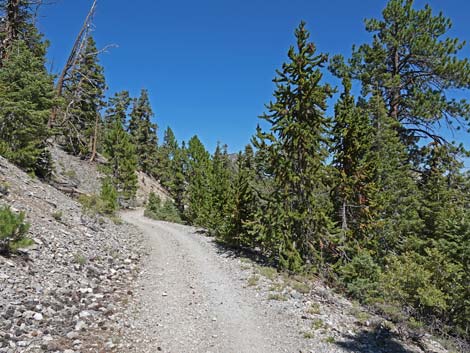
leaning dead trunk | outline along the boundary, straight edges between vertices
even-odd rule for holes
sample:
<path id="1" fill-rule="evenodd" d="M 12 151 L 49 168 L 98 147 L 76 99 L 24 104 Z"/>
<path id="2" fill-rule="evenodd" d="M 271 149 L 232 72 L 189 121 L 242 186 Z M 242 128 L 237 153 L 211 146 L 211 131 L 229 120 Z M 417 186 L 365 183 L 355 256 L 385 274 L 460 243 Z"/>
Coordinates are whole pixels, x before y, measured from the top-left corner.
<path id="1" fill-rule="evenodd" d="M 66 63 L 58 79 L 56 87 L 56 97 L 61 98 L 63 94 L 64 85 L 65 85 L 66 78 L 73 70 L 77 64 L 79 58 L 85 46 L 86 41 L 91 24 L 92 19 L 96 9 L 97 0 L 94 0 L 81 29 L 75 41 L 74 45 Z M 48 124 L 50 128 L 54 123 L 56 119 L 58 112 L 59 108 L 53 108 Z"/>

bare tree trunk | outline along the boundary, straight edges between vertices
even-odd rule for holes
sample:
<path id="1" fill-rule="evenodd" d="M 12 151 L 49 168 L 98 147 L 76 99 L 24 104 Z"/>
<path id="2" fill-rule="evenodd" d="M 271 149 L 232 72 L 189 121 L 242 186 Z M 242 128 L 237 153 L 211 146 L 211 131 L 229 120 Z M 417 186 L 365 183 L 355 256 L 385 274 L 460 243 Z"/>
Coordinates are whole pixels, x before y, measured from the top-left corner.
<path id="1" fill-rule="evenodd" d="M 76 38 L 74 45 L 66 63 L 61 73 L 57 82 L 56 89 L 56 97 L 58 98 L 62 97 L 65 80 L 70 71 L 75 67 L 79 57 L 85 45 L 92 18 L 96 9 L 97 0 L 94 0 L 80 31 Z M 58 112 L 58 108 L 54 108 L 51 113 L 51 115 L 48 124 L 50 128 L 56 119 Z"/>
<path id="2" fill-rule="evenodd" d="M 98 138 L 99 122 L 99 114 L 97 113 L 96 115 L 94 133 L 92 139 L 92 154 L 90 158 L 90 162 L 92 162 L 95 160 L 97 152 L 97 142 Z"/>
<path id="3" fill-rule="evenodd" d="M 342 229 L 343 231 L 347 231 L 348 229 L 347 218 L 347 214 L 346 209 L 347 211 L 346 199 L 343 199 L 341 213 L 342 225 Z"/>

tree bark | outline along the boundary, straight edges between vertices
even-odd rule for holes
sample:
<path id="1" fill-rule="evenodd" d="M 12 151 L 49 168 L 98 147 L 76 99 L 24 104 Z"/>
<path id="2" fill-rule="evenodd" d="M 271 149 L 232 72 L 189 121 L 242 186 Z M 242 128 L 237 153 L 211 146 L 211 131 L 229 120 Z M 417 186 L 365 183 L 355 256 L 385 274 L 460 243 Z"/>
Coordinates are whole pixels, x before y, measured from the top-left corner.
<path id="1" fill-rule="evenodd" d="M 18 38 L 18 29 L 20 13 L 20 0 L 8 0 L 6 7 L 6 15 L 4 33 L 5 31 L 5 37 L 0 46 L 1 60 L 5 60 L 7 55 L 8 49 L 13 42 Z"/>
<path id="2" fill-rule="evenodd" d="M 94 132 L 92 140 L 92 153 L 90 158 L 90 162 L 92 162 L 95 160 L 97 152 L 97 142 L 98 138 L 99 122 L 99 115 L 97 112 L 95 120 L 95 125 Z"/>

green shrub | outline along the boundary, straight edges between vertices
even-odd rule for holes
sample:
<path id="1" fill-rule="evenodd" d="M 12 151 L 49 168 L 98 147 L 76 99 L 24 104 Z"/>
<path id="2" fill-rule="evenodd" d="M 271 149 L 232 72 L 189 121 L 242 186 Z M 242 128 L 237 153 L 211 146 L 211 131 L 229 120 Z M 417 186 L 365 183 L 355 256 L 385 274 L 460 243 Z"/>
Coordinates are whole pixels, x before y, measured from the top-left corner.
<path id="1" fill-rule="evenodd" d="M 64 175 L 69 178 L 73 178 L 72 179 L 77 177 L 76 171 L 72 169 L 71 169 L 64 171 Z"/>
<path id="2" fill-rule="evenodd" d="M 82 204 L 84 211 L 90 214 L 94 215 L 98 214 L 103 215 L 113 216 L 118 209 L 119 209 L 119 205 L 117 199 L 117 194 L 116 190 L 112 184 L 108 179 L 105 179 L 102 184 L 100 195 L 93 194 L 91 195 L 80 195 L 78 201 Z"/>
<path id="3" fill-rule="evenodd" d="M 119 209 L 119 205 L 117 199 L 117 192 L 114 186 L 108 178 L 103 181 L 101 190 L 100 197 L 102 201 L 102 206 L 101 213 L 112 215 Z"/>
<path id="4" fill-rule="evenodd" d="M 387 259 L 388 265 L 388 270 L 386 274 L 381 275 L 380 284 L 383 289 L 387 299 L 397 302 L 404 306 L 415 308 L 424 311 L 443 311 L 447 309 L 446 296 L 434 283 L 432 271 L 427 266 L 427 260 L 415 253 L 406 253 L 399 256 L 392 255 Z"/>
<path id="5" fill-rule="evenodd" d="M 74 261 L 81 266 L 83 266 L 87 263 L 87 259 L 84 255 L 80 253 L 76 253 L 74 256 Z"/>
<path id="6" fill-rule="evenodd" d="M 0 209 L 0 253 L 7 254 L 15 251 L 20 248 L 28 246 L 32 244 L 32 240 L 25 236 L 29 228 L 29 224 L 24 222 L 24 213 L 22 212 L 18 214 L 13 212 L 9 207 L 5 206 Z"/>
<path id="7" fill-rule="evenodd" d="M 62 220 L 63 216 L 63 212 L 61 211 L 57 211 L 52 213 L 52 216 L 55 220 L 60 222 Z"/>
<path id="8" fill-rule="evenodd" d="M 155 194 L 156 193 L 151 192 L 149 196 L 145 211 L 145 213 L 152 214 L 157 214 L 159 211 L 161 207 L 161 201 L 160 197 Z"/>
<path id="9" fill-rule="evenodd" d="M 381 272 L 379 265 L 375 263 L 370 254 L 366 252 L 362 252 L 357 255 L 348 263 L 339 268 L 339 272 L 340 278 L 349 293 L 355 297 L 367 302 L 373 300 L 377 297 L 379 292 L 378 285 L 379 279 Z"/>
<path id="10" fill-rule="evenodd" d="M 88 213 L 94 214 L 98 214 L 101 207 L 101 201 L 97 194 L 93 194 L 91 195 L 80 195 L 78 199 L 79 202 L 82 206 L 84 211 Z"/>
<path id="11" fill-rule="evenodd" d="M 7 182 L 1 181 L 0 182 L 0 198 L 9 194 L 9 184 Z"/>
<path id="12" fill-rule="evenodd" d="M 172 201 L 168 199 L 165 201 L 163 203 L 159 196 L 158 197 L 154 192 L 150 193 L 146 208 L 144 214 L 147 217 L 152 219 L 166 221 L 176 223 L 183 223 L 181 218 L 178 210 Z"/>

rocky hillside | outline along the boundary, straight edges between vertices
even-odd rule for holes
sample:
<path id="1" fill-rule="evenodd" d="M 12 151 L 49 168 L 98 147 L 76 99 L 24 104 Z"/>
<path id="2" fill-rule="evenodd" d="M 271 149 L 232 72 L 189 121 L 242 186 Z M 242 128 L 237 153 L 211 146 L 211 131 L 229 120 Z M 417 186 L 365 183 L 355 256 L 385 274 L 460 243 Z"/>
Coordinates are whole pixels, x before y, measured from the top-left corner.
<path id="1" fill-rule="evenodd" d="M 65 192 L 83 194 L 99 194 L 101 186 L 101 179 L 103 175 L 99 170 L 99 165 L 105 162 L 104 157 L 99 157 L 96 162 L 89 162 L 68 154 L 55 144 L 49 148 L 54 164 L 55 170 L 52 184 L 57 188 Z M 147 202 L 149 193 L 153 192 L 158 195 L 164 200 L 170 197 L 167 191 L 161 186 L 159 182 L 142 172 L 138 172 L 138 187 L 135 206 L 142 206 Z"/>
<path id="2" fill-rule="evenodd" d="M 105 352 L 119 350 L 120 308 L 131 293 L 128 289 L 136 273 L 141 255 L 140 236 L 136 229 L 126 225 L 117 225 L 107 219 L 84 214 L 79 204 L 61 192 L 29 176 L 0 157 L 0 182 L 1 187 L 0 205 L 10 205 L 14 211 L 24 211 L 31 226 L 28 236 L 34 240 L 33 246 L 10 258 L 0 257 L 0 353 L 27 352 Z M 89 171 L 81 164 L 72 163 L 72 158 L 67 157 L 68 164 L 57 163 L 60 171 L 75 171 L 75 176 L 80 182 L 78 187 L 84 192 L 92 192 L 96 186 L 92 177 L 86 181 Z"/>

